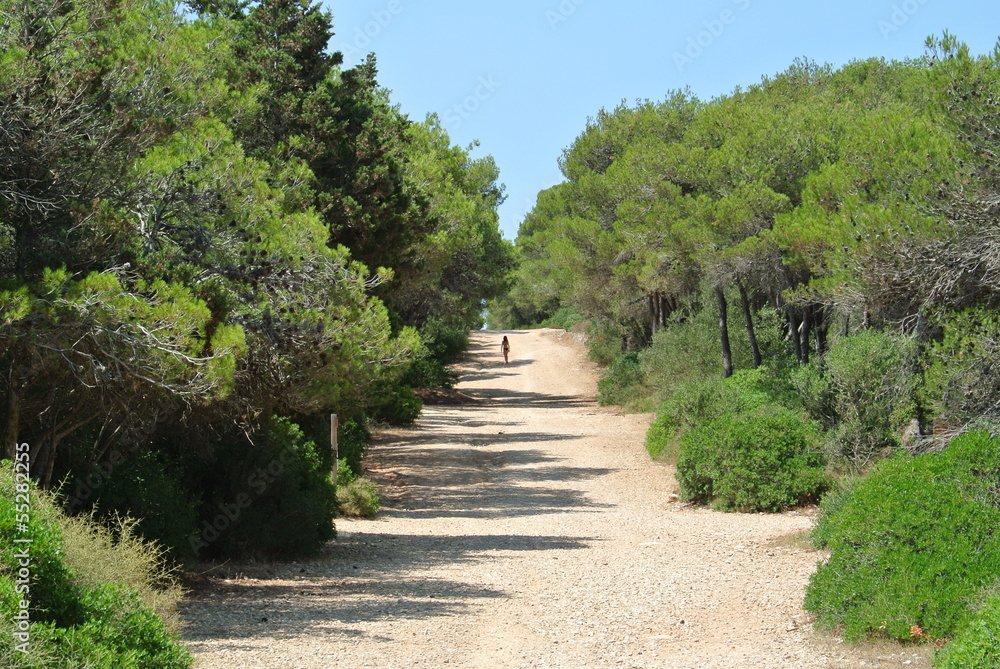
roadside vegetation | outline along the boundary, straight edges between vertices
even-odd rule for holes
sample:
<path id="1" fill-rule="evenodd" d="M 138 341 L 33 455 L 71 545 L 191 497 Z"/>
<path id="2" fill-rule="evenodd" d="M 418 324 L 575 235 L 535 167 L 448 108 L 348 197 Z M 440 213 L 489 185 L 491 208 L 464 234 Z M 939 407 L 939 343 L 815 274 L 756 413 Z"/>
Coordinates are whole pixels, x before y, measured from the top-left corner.
<path id="1" fill-rule="evenodd" d="M 939 666 L 1000 665 L 1000 646 L 989 625 L 995 619 L 1000 549 L 993 544 L 999 424 L 1000 244 L 997 233 L 1000 52 L 978 57 L 948 33 L 927 40 L 925 55 L 901 63 L 862 59 L 837 69 L 802 60 L 755 85 L 707 102 L 686 91 L 599 112 L 561 157 L 564 182 L 542 192 L 515 240 L 520 262 L 512 290 L 488 306 L 491 326 L 509 328 L 539 324 L 569 313 L 587 335 L 591 358 L 604 366 L 599 400 L 657 414 L 646 438 L 650 455 L 676 464 L 682 499 L 722 509 L 775 511 L 820 502 L 815 542 L 831 552 L 811 583 L 806 602 L 821 624 L 852 639 L 885 638 L 942 644 Z"/>

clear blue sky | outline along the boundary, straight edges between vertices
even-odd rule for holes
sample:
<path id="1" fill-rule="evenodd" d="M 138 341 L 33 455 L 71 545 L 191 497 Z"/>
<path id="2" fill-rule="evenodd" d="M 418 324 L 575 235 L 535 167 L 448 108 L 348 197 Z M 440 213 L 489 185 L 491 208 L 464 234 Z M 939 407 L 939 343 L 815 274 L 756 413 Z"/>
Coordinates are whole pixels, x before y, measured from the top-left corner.
<path id="1" fill-rule="evenodd" d="M 492 155 L 498 163 L 508 198 L 499 211 L 503 235 L 512 240 L 524 215 L 533 207 L 538 192 L 563 180 L 556 161 L 598 110 L 641 99 L 661 100 L 672 90 L 688 87 L 705 101 L 787 69 L 798 56 L 838 66 L 867 57 L 901 59 L 922 55 L 925 37 L 948 29 L 978 54 L 991 52 L 1000 34 L 1000 2 L 993 0 L 715 0 L 691 1 L 601 0 L 323 0 L 334 17 L 333 48 L 344 52 L 347 66 L 358 63 L 370 51 L 378 56 L 380 82 L 412 120 L 423 120 L 429 111 L 439 114 L 454 143 L 464 146 L 477 139 L 481 144 L 473 156 Z"/>

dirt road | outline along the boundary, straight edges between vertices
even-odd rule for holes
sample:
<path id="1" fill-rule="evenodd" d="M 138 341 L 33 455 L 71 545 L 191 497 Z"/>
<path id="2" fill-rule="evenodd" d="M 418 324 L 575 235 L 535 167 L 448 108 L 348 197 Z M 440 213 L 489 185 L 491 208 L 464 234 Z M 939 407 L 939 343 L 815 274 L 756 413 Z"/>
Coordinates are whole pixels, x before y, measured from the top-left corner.
<path id="1" fill-rule="evenodd" d="M 813 522 L 808 510 L 777 515 L 724 514 L 686 507 L 677 501 L 672 467 L 651 463 L 642 446 L 649 415 L 624 415 L 595 404 L 596 369 L 585 361 L 583 346 L 563 331 L 509 332 L 512 359 L 505 365 L 499 349 L 500 332 L 475 333 L 458 390 L 476 400 L 462 405 L 429 406 L 413 429 L 381 433 L 368 461 L 383 491 L 384 512 L 374 521 L 338 521 L 339 536 L 316 560 L 290 565 L 229 565 L 230 577 L 194 594 L 184 608 L 188 624 L 185 636 L 201 668 L 493 668 L 540 667 L 787 668 L 929 665 L 910 650 L 892 646 L 879 651 L 850 649 L 812 631 L 801 603 L 803 589 L 820 556 L 801 539 Z"/>

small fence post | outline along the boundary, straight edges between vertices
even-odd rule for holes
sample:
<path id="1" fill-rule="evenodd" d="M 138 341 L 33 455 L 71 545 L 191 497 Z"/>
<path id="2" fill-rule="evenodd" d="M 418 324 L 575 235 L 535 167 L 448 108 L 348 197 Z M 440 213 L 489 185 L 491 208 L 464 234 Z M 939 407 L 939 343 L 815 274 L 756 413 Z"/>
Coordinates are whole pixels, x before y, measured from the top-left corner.
<path id="1" fill-rule="evenodd" d="M 336 492 L 337 484 L 339 457 L 338 438 L 337 434 L 338 430 L 338 418 L 337 414 L 330 414 L 331 443 L 332 457 L 332 475 L 334 490 Z"/>

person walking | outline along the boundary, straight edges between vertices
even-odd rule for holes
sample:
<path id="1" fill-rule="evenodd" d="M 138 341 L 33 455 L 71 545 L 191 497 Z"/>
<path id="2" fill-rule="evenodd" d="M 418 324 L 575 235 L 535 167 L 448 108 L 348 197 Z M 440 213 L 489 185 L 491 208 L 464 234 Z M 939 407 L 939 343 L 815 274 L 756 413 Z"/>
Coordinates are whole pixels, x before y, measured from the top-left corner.
<path id="1" fill-rule="evenodd" d="M 504 336 L 501 343 L 501 351 L 503 355 L 505 363 L 507 363 L 509 359 L 510 345 L 507 336 Z"/>

